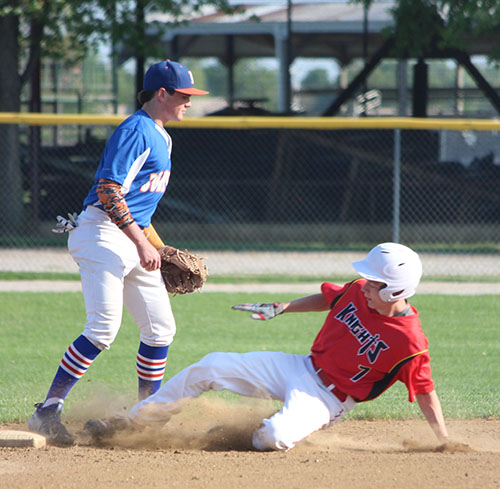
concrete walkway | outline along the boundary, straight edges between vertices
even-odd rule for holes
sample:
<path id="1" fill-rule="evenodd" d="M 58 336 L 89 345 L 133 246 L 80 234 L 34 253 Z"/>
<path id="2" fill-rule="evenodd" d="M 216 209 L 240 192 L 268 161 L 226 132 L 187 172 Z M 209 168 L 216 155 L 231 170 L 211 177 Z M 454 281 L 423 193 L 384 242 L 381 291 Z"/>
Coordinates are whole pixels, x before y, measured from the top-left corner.
<path id="1" fill-rule="evenodd" d="M 197 251 L 201 256 L 205 257 L 212 277 L 223 275 L 263 275 L 318 276 L 318 282 L 300 283 L 258 284 L 252 283 L 224 284 L 207 282 L 203 292 L 294 293 L 303 294 L 319 292 L 320 277 L 331 276 L 356 277 L 352 262 L 363 258 L 366 254 L 362 252 L 261 252 Z M 417 293 L 427 294 L 467 295 L 472 294 L 500 294 L 500 280 L 496 282 L 465 281 L 455 282 L 445 282 L 425 281 L 426 276 L 435 276 L 500 277 L 500 255 L 421 254 L 424 270 L 424 280 Z M 0 249 L 0 271 L 33 272 L 78 273 L 78 268 L 65 248 L 47 248 L 43 249 Z M 0 281 L 0 291 L 46 291 L 61 292 L 68 291 L 77 292 L 81 291 L 79 282 L 34 280 L 32 281 Z"/>
<path id="2" fill-rule="evenodd" d="M 205 251 L 193 250 L 206 259 L 211 275 L 262 275 L 267 274 L 321 276 L 354 276 L 352 262 L 364 258 L 365 252 L 269 252 L 235 251 Z M 425 276 L 443 277 L 447 276 L 490 277 L 500 277 L 500 254 L 481 255 L 421 253 Z M 66 248 L 46 248 L 42 249 L 0 249 L 0 271 L 76 273 L 77 268 Z"/>

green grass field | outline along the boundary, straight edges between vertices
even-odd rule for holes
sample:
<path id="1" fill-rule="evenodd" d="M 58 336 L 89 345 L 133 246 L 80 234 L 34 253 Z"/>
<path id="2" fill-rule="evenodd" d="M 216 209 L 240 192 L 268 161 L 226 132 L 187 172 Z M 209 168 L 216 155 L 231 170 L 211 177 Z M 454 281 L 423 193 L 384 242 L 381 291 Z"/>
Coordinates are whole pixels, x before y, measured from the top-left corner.
<path id="1" fill-rule="evenodd" d="M 500 336 L 499 332 L 500 298 L 495 296 L 432 296 L 422 295 L 411 299 L 420 312 L 423 326 L 429 339 L 434 378 L 446 418 L 463 418 L 500 417 Z M 82 332 L 85 314 L 81 293 L 0 293 L 0 423 L 26 421 L 33 411 L 33 404 L 43 400 L 61 357 L 69 344 Z M 230 305 L 242 302 L 267 302 L 294 298 L 290 295 L 201 293 L 171 298 L 178 328 L 176 337 L 169 351 L 167 378 L 211 351 L 235 351 L 274 350 L 306 354 L 321 324 L 326 313 L 291 314 L 282 316 L 268 322 L 253 321 L 244 313 L 232 311 Z M 129 396 L 133 404 L 136 390 L 135 356 L 138 344 L 138 332 L 129 315 L 125 312 L 122 328 L 110 351 L 103 352 L 68 396 L 65 412 L 104 389 L 119 396 Z M 410 418 L 420 416 L 417 405 L 408 403 L 405 387 L 399 383 L 374 401 L 360 405 L 348 416 L 352 418 Z M 231 394 L 221 393 L 229 402 L 237 397 Z"/>

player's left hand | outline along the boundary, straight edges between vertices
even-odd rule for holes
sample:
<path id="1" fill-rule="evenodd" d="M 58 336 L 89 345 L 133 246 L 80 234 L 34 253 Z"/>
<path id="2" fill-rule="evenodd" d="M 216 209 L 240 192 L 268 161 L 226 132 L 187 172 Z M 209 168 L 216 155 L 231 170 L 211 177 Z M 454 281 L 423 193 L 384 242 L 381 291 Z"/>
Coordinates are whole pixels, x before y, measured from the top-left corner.
<path id="1" fill-rule="evenodd" d="M 234 310 L 238 310 L 251 312 L 251 318 L 258 320 L 267 320 L 271 319 L 280 314 L 283 313 L 283 305 L 278 302 L 273 303 L 267 303 L 247 304 L 243 304 L 233 305 L 232 308 Z"/>
<path id="2" fill-rule="evenodd" d="M 201 257 L 187 250 L 183 251 L 172 246 L 166 245 L 159 249 L 161 258 L 161 274 L 166 288 L 169 293 L 176 294 L 185 294 L 200 290 L 206 282 L 208 275 L 208 268 Z"/>

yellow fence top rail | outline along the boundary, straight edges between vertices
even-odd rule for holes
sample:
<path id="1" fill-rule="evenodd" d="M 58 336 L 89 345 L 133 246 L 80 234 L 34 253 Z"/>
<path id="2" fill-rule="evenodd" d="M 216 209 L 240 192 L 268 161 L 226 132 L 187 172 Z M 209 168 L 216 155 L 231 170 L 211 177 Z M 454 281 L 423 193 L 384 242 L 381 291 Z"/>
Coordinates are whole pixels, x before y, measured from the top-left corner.
<path id="1" fill-rule="evenodd" d="M 185 118 L 181 123 L 170 122 L 167 127 L 246 130 L 244 129 L 279 129 L 283 128 L 308 130 L 363 129 L 391 129 L 398 128 L 402 129 L 425 130 L 436 129 L 459 130 L 496 131 L 500 130 L 500 120 L 492 119 L 453 119 L 431 118 L 391 117 L 364 117 L 360 118 L 344 117 L 310 117 L 264 117 L 209 116 L 201 118 Z M 126 116 L 116 115 L 66 114 L 27 113 L 0 113 L 0 124 L 19 124 L 40 126 L 49 125 L 119 125 Z"/>

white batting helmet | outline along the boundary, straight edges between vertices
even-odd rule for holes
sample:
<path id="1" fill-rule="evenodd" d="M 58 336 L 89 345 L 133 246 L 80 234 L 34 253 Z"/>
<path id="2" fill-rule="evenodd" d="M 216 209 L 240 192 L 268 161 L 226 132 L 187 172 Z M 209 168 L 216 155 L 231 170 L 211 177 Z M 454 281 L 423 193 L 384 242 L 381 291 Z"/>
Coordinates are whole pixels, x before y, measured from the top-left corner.
<path id="1" fill-rule="evenodd" d="M 389 242 L 380 244 L 375 247 L 370 251 L 365 259 L 353 262 L 353 265 L 357 272 L 365 279 L 384 283 L 387 287 L 380 289 L 379 294 L 380 298 L 385 302 L 393 302 L 397 300 L 410 297 L 414 295 L 419 284 L 422 274 L 422 265 L 418 254 L 406 246 Z"/>

